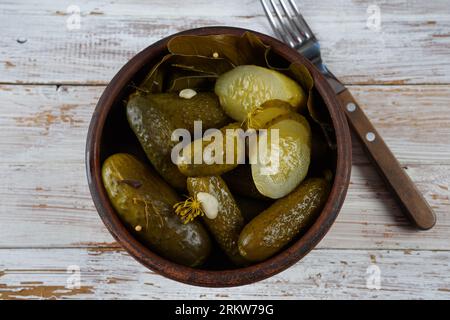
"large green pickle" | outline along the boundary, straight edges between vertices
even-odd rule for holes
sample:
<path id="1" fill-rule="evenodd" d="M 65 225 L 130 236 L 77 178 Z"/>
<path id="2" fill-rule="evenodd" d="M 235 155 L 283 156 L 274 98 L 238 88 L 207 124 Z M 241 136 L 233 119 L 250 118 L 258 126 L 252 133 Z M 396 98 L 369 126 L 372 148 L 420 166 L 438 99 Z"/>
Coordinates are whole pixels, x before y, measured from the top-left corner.
<path id="1" fill-rule="evenodd" d="M 173 205 L 179 201 L 178 195 L 155 173 L 151 171 L 143 164 L 134 157 L 128 154 L 115 154 L 104 162 L 102 170 L 103 182 L 111 202 L 122 220 L 127 226 L 140 240 L 163 256 L 173 261 L 184 265 L 193 267 L 201 265 L 209 255 L 211 248 L 211 243 L 208 235 L 202 224 L 195 222 L 184 225 L 173 210 Z"/>
<path id="2" fill-rule="evenodd" d="M 240 256 L 238 249 L 238 241 L 239 235 L 244 226 L 244 219 L 231 193 L 222 178 L 218 176 L 211 176 L 207 177 L 191 177 L 187 179 L 187 186 L 191 196 L 198 199 L 199 193 L 206 193 L 216 198 L 218 205 L 218 211 L 217 215 L 213 220 L 204 215 L 202 219 L 220 246 L 230 259 L 237 265 L 242 265 L 247 262 Z"/>
<path id="3" fill-rule="evenodd" d="M 279 251 L 295 237 L 307 228 L 321 211 L 329 193 L 329 184 L 325 179 L 319 178 L 311 178 L 301 183 L 299 187 L 287 196 L 277 201 L 271 206 L 248 223 L 240 234 L 238 245 L 240 254 L 249 261 L 254 262 L 262 261 L 270 257 Z"/>
<path id="4" fill-rule="evenodd" d="M 194 130 L 194 121 L 202 121 L 203 130 L 211 128 L 220 128 L 233 120 L 227 117 L 220 106 L 217 96 L 211 92 L 198 92 L 195 96 L 189 99 L 181 98 L 178 93 L 165 93 L 144 95 L 144 97 L 152 107 L 162 111 L 167 118 L 178 128 L 184 128 L 191 132 Z"/>
<path id="5" fill-rule="evenodd" d="M 191 99 L 185 99 L 181 98 L 175 93 L 148 94 L 140 93 L 136 93 L 130 96 L 127 105 L 127 116 L 129 124 L 136 135 L 148 158 L 158 172 L 169 184 L 178 189 L 181 190 L 186 188 L 186 177 L 180 173 L 178 169 L 171 159 L 171 150 L 180 142 L 171 140 L 172 134 L 176 129 L 187 129 L 192 134 L 194 130 L 194 121 L 202 121 L 202 129 L 219 128 L 229 122 L 229 118 L 224 113 L 220 107 L 217 97 L 212 93 L 199 93 Z"/>

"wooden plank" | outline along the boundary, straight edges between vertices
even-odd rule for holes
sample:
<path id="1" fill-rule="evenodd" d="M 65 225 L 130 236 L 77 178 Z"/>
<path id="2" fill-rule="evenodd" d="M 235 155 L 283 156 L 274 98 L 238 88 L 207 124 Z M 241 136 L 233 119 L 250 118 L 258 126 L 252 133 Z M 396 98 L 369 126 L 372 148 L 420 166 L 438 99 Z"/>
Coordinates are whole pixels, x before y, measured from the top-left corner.
<path id="1" fill-rule="evenodd" d="M 0 40 L 0 83 L 51 83 L 106 84 L 122 65 L 136 53 L 157 40 L 178 31 L 201 26 L 222 25 L 237 26 L 273 34 L 265 17 L 258 0 L 241 1 L 231 0 L 225 2 L 200 0 L 190 1 L 188 5 L 180 5 L 180 1 L 168 0 L 144 1 L 140 0 L 111 2 L 106 0 L 91 2 L 80 0 L 74 2 L 81 10 L 80 30 L 69 30 L 66 25 L 70 15 L 65 4 L 48 0 L 4 1 L 0 4 L 0 29 L 3 35 Z M 373 2 L 344 0 L 325 0 L 318 2 L 314 0 L 298 1 L 305 16 L 321 41 L 324 57 L 333 71 L 346 83 L 362 84 L 388 83 L 393 84 L 450 83 L 450 64 L 448 57 L 450 50 L 450 13 L 447 0 L 423 1 L 398 0 L 394 2 L 383 0 Z M 370 14 L 369 5 L 378 5 L 381 11 L 381 24 L 379 32 L 366 26 Z"/>
<path id="2" fill-rule="evenodd" d="M 84 169 L 84 148 L 89 118 L 104 87 L 66 86 L 37 86 L 1 85 L 0 90 L 0 100 L 2 104 L 2 116 L 0 120 L 0 170 L 2 177 L 0 188 L 0 246 L 4 248 L 27 247 L 57 247 L 112 246 L 116 245 L 98 217 L 89 194 Z M 450 120 L 447 109 L 450 86 L 406 86 L 396 87 L 374 86 L 352 87 L 353 92 L 367 111 L 387 141 L 437 212 L 439 224 L 430 232 L 418 232 L 408 227 L 390 195 L 356 143 L 354 147 L 355 159 L 349 194 L 339 217 L 329 234 L 320 244 L 320 248 L 376 248 L 450 250 L 450 216 L 449 188 L 450 180 Z"/>
<path id="3" fill-rule="evenodd" d="M 449 158 L 450 126 L 450 115 L 445 111 L 450 99 L 450 92 L 446 86 L 420 86 L 416 87 L 404 86 L 351 86 L 350 90 L 375 126 L 399 160 L 406 165 L 410 163 L 418 163 L 423 164 L 430 162 L 431 157 L 434 164 L 443 164 L 448 163 Z M 366 162 L 366 157 L 360 153 L 361 148 L 354 148 L 354 163 L 362 163 Z"/>
<path id="4" fill-rule="evenodd" d="M 175 299 L 179 300 L 192 299 L 347 299 L 450 299 L 450 252 L 415 251 L 315 250 L 294 266 L 276 276 L 249 286 L 212 289 L 188 286 L 169 280 L 146 269 L 121 250 L 67 249 L 18 249 L 14 250 L 2 249 L 0 253 L 0 299 Z M 79 266 L 80 275 L 80 288 L 66 287 L 75 284 L 76 277 L 68 270 L 76 270 Z M 380 279 L 378 291 L 374 277 L 379 270 Z"/>

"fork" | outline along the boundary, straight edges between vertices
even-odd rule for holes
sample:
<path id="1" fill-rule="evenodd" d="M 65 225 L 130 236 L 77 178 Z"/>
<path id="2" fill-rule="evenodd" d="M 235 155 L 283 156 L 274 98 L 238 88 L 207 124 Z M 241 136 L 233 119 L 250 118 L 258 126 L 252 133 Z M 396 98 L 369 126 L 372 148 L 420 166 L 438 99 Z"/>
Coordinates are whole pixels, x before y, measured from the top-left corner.
<path id="1" fill-rule="evenodd" d="M 300 12 L 294 0 L 282 0 L 278 0 L 278 4 L 273 0 L 260 0 L 272 28 L 277 37 L 299 52 L 314 64 L 325 77 L 337 96 L 341 106 L 346 115 L 351 127 L 358 137 L 367 153 L 397 200 L 401 207 L 404 214 L 419 228 L 425 230 L 432 228 L 436 222 L 435 214 L 425 199 L 404 170 L 349 91 L 327 68 L 322 61 L 319 42 Z"/>

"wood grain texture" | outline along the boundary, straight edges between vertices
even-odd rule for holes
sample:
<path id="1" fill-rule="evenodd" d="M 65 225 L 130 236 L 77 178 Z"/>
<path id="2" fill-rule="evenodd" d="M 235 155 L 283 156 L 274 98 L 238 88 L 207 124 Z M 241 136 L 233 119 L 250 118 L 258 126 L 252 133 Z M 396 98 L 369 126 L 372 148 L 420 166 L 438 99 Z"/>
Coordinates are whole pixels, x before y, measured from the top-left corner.
<path id="1" fill-rule="evenodd" d="M 4 248 L 23 247 L 68 247 L 114 245 L 112 238 L 102 224 L 93 206 L 87 185 L 84 169 L 84 148 L 88 124 L 95 104 L 104 88 L 88 86 L 31 86 L 1 85 L 0 90 L 0 99 L 3 103 L 3 113 L 0 119 L 0 154 L 0 170 L 5 173 L 0 189 L 0 227 L 0 246 Z M 320 248 L 360 248 L 365 249 L 380 248 L 450 250 L 450 204 L 449 195 L 450 173 L 450 119 L 448 115 L 446 95 L 450 95 L 450 86 L 404 86 L 400 87 L 365 86 L 351 88 L 375 124 L 413 180 L 437 213 L 439 223 L 432 231 L 418 233 L 410 227 L 356 141 L 354 147 L 355 161 L 348 196 L 341 213 L 331 231 L 320 244 Z"/>
<path id="2" fill-rule="evenodd" d="M 233 25 L 273 34 L 257 0 L 225 1 L 189 0 L 180 5 L 178 0 L 76 1 L 62 3 L 46 0 L 15 1 L 4 0 L 0 4 L 0 84 L 0 102 L 2 106 L 0 121 L 0 169 L 2 180 L 0 187 L 0 298 L 138 298 L 161 299 L 211 298 L 218 299 L 240 298 L 259 299 L 263 298 L 296 299 L 300 298 L 449 299 L 450 231 L 450 119 L 448 111 L 450 99 L 450 15 L 448 0 L 426 1 L 422 0 L 332 1 L 297 0 L 305 17 L 321 41 L 324 59 L 335 74 L 347 84 L 355 84 L 350 90 L 437 214 L 438 224 L 431 231 L 419 233 L 410 228 L 357 142 L 353 146 L 353 172 L 348 196 L 338 219 L 319 247 L 293 267 L 275 277 L 253 285 L 231 289 L 205 289 L 181 285 L 148 271 L 119 249 L 99 219 L 88 192 L 84 169 L 84 148 L 88 123 L 94 107 L 104 87 L 123 64 L 139 51 L 168 34 L 194 27 L 214 25 Z M 366 288 L 367 267 L 374 262 L 381 268 L 381 291 Z M 68 4 L 78 5 L 81 10 L 81 30 L 66 29 Z M 80 265 L 83 285 L 78 289 L 67 289 L 67 266 Z M 367 28 L 368 7 L 375 4 L 381 9 L 381 29 L 377 32 Z"/>
<path id="3" fill-rule="evenodd" d="M 216 1 L 194 0 L 181 4 L 176 0 L 94 1 L 80 0 L 69 2 L 81 8 L 80 30 L 70 30 L 65 27 L 69 15 L 66 11 L 68 4 L 52 1 L 33 0 L 29 1 L 3 1 L 0 5 L 0 29 L 2 33 L 0 40 L 0 82 L 15 83 L 51 83 L 106 84 L 122 65 L 136 53 L 160 38 L 175 32 L 200 26 L 227 25 L 249 28 L 268 34 L 272 32 L 258 0 L 242 0 Z M 324 58 L 336 75 L 346 83 L 357 84 L 385 84 L 450 83 L 450 62 L 448 58 L 450 51 L 450 13 L 447 0 L 424 1 L 420 0 L 373 1 L 325 0 L 319 2 L 312 0 L 300 0 L 302 12 L 321 41 Z M 381 9 L 381 31 L 373 31 L 367 27 L 368 7 L 375 4 Z"/>
<path id="4" fill-rule="evenodd" d="M 45 299 L 105 298 L 110 299 L 246 299 L 427 299 L 450 299 L 450 279 L 449 252 L 416 251 L 358 250 L 314 250 L 301 261 L 289 269 L 271 278 L 251 285 L 233 288 L 209 289 L 184 285 L 165 278 L 146 269 L 121 250 L 83 249 L 28 249 L 14 250 L 2 249 L 0 253 L 0 299 L 22 299 L 26 298 Z M 66 268 L 80 266 L 80 287 L 71 289 L 67 286 L 75 282 Z M 371 278 L 373 265 L 377 266 L 380 273 L 380 290 L 375 290 Z"/>

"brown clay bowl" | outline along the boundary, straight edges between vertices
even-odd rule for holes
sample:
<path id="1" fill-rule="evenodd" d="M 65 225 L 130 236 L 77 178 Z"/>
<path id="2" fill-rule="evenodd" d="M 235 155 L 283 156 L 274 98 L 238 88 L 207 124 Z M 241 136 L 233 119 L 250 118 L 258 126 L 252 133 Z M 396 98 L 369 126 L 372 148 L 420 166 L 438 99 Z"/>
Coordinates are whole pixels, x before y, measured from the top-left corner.
<path id="1" fill-rule="evenodd" d="M 351 168 L 351 140 L 347 123 L 344 115 L 341 111 L 334 93 L 326 80 L 314 66 L 296 51 L 277 40 L 266 35 L 255 32 L 266 44 L 271 46 L 275 54 L 288 61 L 302 63 L 309 69 L 315 81 L 316 88 L 328 109 L 335 129 L 337 148 L 334 183 L 327 202 L 314 224 L 297 240 L 278 254 L 266 261 L 243 268 L 234 268 L 223 263 L 220 257 L 212 257 L 214 263 L 202 269 L 194 269 L 174 263 L 156 254 L 136 240 L 123 224 L 116 213 L 109 200 L 102 182 L 101 167 L 104 160 L 109 156 L 118 152 L 130 152 L 144 159 L 141 149 L 126 121 L 123 100 L 132 90 L 129 83 L 138 83 L 149 70 L 165 52 L 166 45 L 171 36 L 161 40 L 145 49 L 129 61 L 115 76 L 106 88 L 97 105 L 92 118 L 87 138 L 86 153 L 86 165 L 88 181 L 94 203 L 102 220 L 113 236 L 134 258 L 147 267 L 164 276 L 187 284 L 212 287 L 225 287 L 249 284 L 272 276 L 295 264 L 319 243 L 335 220 L 344 201 L 349 183 Z M 177 34 L 201 35 L 224 34 L 240 35 L 249 30 L 227 27 L 209 27 L 190 30 Z"/>

